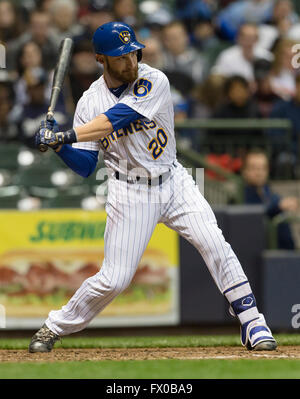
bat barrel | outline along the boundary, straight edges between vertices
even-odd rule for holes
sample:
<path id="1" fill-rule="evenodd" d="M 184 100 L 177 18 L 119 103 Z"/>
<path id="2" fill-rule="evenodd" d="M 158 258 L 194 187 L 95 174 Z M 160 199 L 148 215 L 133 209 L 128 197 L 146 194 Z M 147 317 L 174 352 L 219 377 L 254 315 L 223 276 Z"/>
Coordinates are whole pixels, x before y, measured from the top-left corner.
<path id="1" fill-rule="evenodd" d="M 65 77 L 70 61 L 72 51 L 73 43 L 73 39 L 67 38 L 61 42 L 60 51 L 58 62 L 54 73 L 52 87 L 51 97 L 47 115 L 46 118 L 47 121 L 53 121 L 53 115 L 57 102 Z M 40 144 L 39 149 L 42 153 L 43 152 L 47 151 L 48 147 L 44 144 Z"/>
<path id="2" fill-rule="evenodd" d="M 58 63 L 55 70 L 53 79 L 51 97 L 50 101 L 49 112 L 53 113 L 61 90 L 70 61 L 72 51 L 73 43 L 73 39 L 67 38 L 61 42 L 59 58 Z"/>

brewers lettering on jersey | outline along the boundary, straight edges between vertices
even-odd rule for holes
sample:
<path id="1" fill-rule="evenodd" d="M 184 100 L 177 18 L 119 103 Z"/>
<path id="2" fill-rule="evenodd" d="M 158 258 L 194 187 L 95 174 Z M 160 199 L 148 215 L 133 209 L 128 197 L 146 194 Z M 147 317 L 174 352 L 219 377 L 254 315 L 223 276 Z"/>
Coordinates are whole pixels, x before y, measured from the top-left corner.
<path id="1" fill-rule="evenodd" d="M 50 351 L 59 337 L 80 331 L 119 294 L 128 287 L 157 224 L 162 223 L 177 232 L 191 243 L 201 254 L 218 288 L 228 301 L 230 313 L 238 319 L 241 325 L 241 342 L 247 349 L 262 350 L 275 350 L 277 345 L 263 315 L 259 312 L 248 280 L 236 255 L 218 227 L 215 216 L 210 206 L 200 192 L 193 179 L 176 159 L 176 149 L 173 108 L 168 79 L 162 72 L 141 62 L 143 45 L 137 41 L 134 31 L 129 25 L 119 22 L 110 22 L 99 27 L 92 38 L 97 61 L 103 65 L 103 75 L 92 84 L 79 101 L 75 112 L 73 129 L 62 133 L 55 122 L 43 122 L 36 136 L 36 145 L 45 144 L 52 148 L 71 169 L 83 176 L 89 176 L 96 167 L 98 156 L 102 156 L 109 171 L 108 192 L 106 205 L 107 219 L 104 237 L 104 260 L 98 273 L 84 281 L 67 304 L 60 309 L 51 311 L 43 326 L 32 338 L 29 348 L 30 353 Z M 161 192 L 166 193 L 162 201 Z M 204 302 L 196 306 L 205 306 Z M 136 202 L 137 196 L 142 200 Z"/>
<path id="2" fill-rule="evenodd" d="M 103 149 L 103 158 L 106 166 L 113 170 L 130 175 L 131 168 L 142 168 L 150 175 L 157 175 L 165 173 L 176 159 L 176 145 L 174 131 L 174 113 L 169 84 L 167 77 L 160 71 L 145 64 L 138 64 L 138 78 L 136 82 L 125 89 L 119 97 L 111 92 L 102 76 L 84 93 L 77 105 L 74 120 L 74 128 L 95 118 L 117 104 L 125 104 L 142 116 L 122 128 L 112 132 L 100 140 L 86 143 L 74 143 L 73 147 L 98 151 Z M 127 160 L 127 169 L 122 168 L 122 160 Z"/>

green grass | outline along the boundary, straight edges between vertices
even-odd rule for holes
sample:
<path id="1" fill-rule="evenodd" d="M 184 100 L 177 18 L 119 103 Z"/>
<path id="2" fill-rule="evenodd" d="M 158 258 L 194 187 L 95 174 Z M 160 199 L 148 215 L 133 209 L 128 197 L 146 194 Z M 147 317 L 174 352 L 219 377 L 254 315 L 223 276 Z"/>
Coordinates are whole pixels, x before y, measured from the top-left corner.
<path id="1" fill-rule="evenodd" d="M 219 346 L 241 346 L 239 335 L 228 335 L 212 336 L 198 335 L 196 336 L 172 336 L 136 337 L 101 337 L 97 338 L 89 337 L 67 337 L 62 339 L 62 343 L 57 343 L 55 347 L 70 348 L 141 348 L 146 347 L 150 348 L 159 347 L 196 347 Z M 0 349 L 27 349 L 30 339 L 21 338 L 15 339 L 8 338 L 6 339 L 0 339 Z M 289 345 L 300 345 L 300 334 L 280 334 L 275 336 L 280 346 Z"/>
<path id="2" fill-rule="evenodd" d="M 88 379 L 92 378 L 103 379 L 137 379 L 144 378 L 149 379 L 164 378 L 175 379 L 179 378 L 196 379 L 219 379 L 236 378 L 251 379 L 270 378 L 275 379 L 300 378 L 300 360 L 292 359 L 266 359 L 259 358 L 255 359 L 237 359 L 233 360 L 221 359 L 181 360 L 172 359 L 168 360 L 102 361 L 63 362 L 47 363 L 6 363 L 0 364 L 0 378 L 10 379 L 47 378 Z M 199 336 L 127 337 L 101 337 L 97 338 L 85 337 L 67 337 L 63 339 L 62 344 L 57 343 L 55 348 L 106 348 L 183 347 L 232 346 L 240 346 L 240 340 L 238 335 L 215 336 Z M 30 339 L 0 339 L 0 349 L 27 349 Z M 300 345 L 300 334 L 280 334 L 275 336 L 280 346 L 291 345 Z"/>
<path id="3" fill-rule="evenodd" d="M 182 347 L 215 346 L 235 346 L 240 344 L 239 337 L 238 335 L 234 336 L 227 336 L 179 336 L 135 337 L 101 337 L 97 338 L 87 337 L 67 337 L 62 339 L 62 343 L 57 343 L 55 347 L 70 348 L 141 348 L 146 347 L 150 348 L 159 347 Z M 28 347 L 29 339 L 9 339 L 0 339 L 0 349 L 25 349 Z"/>
<path id="4" fill-rule="evenodd" d="M 9 379 L 14 378 L 20 379 L 37 378 L 53 378 L 58 379 L 62 378 L 73 379 L 138 379 L 142 378 L 151 379 L 225 379 L 229 378 L 240 379 L 262 379 L 273 378 L 271 379 L 300 378 L 300 361 L 284 359 L 276 360 L 268 359 L 246 360 L 248 359 L 236 360 L 211 360 L 159 360 L 137 361 L 108 361 L 90 362 L 92 361 L 42 364 L 24 363 L 16 364 L 10 363 L 4 364 L 0 364 L 0 374 L 1 378 Z"/>

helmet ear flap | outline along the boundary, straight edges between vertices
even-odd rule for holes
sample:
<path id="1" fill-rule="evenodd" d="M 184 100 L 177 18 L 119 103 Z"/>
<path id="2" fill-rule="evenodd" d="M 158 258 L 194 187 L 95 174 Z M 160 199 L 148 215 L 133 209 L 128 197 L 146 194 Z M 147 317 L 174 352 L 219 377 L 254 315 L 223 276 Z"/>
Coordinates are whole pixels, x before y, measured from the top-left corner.
<path id="1" fill-rule="evenodd" d="M 137 50 L 137 61 L 140 62 L 142 58 L 142 49 L 138 49 L 140 50 Z"/>

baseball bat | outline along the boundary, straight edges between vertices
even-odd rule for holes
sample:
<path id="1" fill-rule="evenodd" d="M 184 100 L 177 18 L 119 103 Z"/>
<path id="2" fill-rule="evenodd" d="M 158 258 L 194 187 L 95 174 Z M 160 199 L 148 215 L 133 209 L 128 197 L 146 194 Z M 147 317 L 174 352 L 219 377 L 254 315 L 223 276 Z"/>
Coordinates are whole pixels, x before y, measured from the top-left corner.
<path id="1" fill-rule="evenodd" d="M 72 38 L 67 38 L 61 41 L 58 61 L 55 69 L 53 78 L 51 94 L 50 103 L 47 114 L 46 119 L 48 121 L 52 121 L 54 112 L 60 92 L 63 84 L 70 60 L 72 51 L 73 43 Z M 48 150 L 48 146 L 44 144 L 39 144 L 39 151 L 44 152 Z"/>

